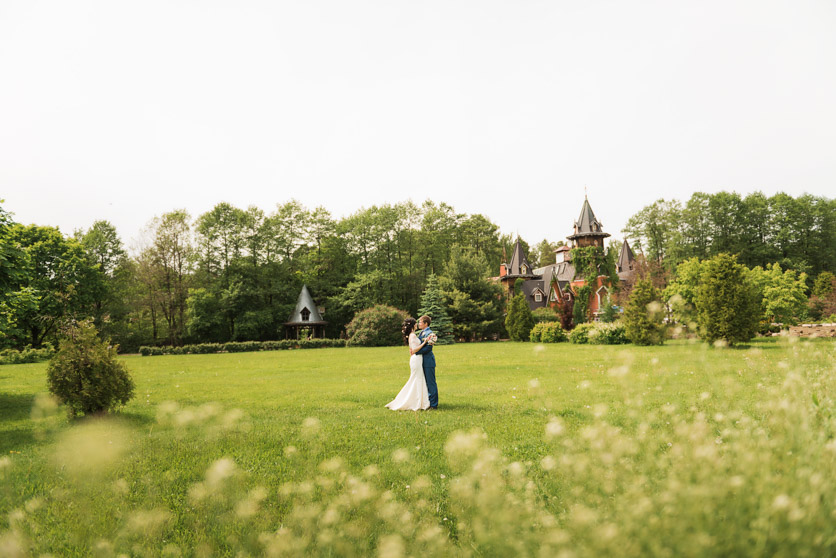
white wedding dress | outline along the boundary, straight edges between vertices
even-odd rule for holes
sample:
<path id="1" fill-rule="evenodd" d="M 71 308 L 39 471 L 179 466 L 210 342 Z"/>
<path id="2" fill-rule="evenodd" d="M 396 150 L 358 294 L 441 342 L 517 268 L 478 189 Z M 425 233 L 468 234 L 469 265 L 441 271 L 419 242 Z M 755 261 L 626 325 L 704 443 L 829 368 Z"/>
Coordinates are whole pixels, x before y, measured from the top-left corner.
<path id="1" fill-rule="evenodd" d="M 411 356 L 409 361 L 410 371 L 410 377 L 393 401 L 384 406 L 392 410 L 411 410 L 415 411 L 419 410 L 428 409 L 430 405 L 427 386 L 423 370 L 423 356 L 415 354 Z M 421 342 L 413 332 L 408 337 L 409 348 L 413 349 L 419 347 Z"/>

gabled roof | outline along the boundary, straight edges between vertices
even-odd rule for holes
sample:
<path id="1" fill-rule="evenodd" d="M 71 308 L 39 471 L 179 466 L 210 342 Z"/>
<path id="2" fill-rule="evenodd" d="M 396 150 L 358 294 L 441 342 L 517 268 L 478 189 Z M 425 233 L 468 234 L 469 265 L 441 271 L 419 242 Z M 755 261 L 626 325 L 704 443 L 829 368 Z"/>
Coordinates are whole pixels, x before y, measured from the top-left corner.
<path id="1" fill-rule="evenodd" d="M 524 276 L 529 277 L 533 276 L 532 269 L 523 251 L 519 237 L 515 244 L 511 260 L 507 270 L 507 276 Z M 523 265 L 528 271 L 523 271 Z"/>
<path id="2" fill-rule="evenodd" d="M 541 268 L 535 269 L 534 272 L 537 275 L 542 277 L 546 285 L 550 285 L 553 278 L 554 278 L 561 282 L 569 282 L 573 280 L 575 275 L 575 270 L 570 262 L 562 262 L 560 263 L 554 264 Z"/>
<path id="3" fill-rule="evenodd" d="M 319 312 L 306 285 L 303 285 L 298 298 L 297 303 L 295 308 L 284 325 L 299 325 L 324 324 L 326 323 Z M 305 309 L 310 313 L 307 320 L 303 320 L 302 314 Z"/>
<path id="4" fill-rule="evenodd" d="M 547 300 L 546 294 L 543 288 L 543 281 L 539 280 L 526 280 L 522 285 L 521 291 L 524 294 L 530 309 L 533 310 L 546 304 Z M 538 303 L 533 297 L 538 290 L 543 295 L 543 299 Z"/>
<path id="5" fill-rule="evenodd" d="M 631 270 L 631 264 L 636 260 L 627 240 L 625 237 L 622 245 L 617 262 L 617 271 L 620 272 Z"/>
<path id="6" fill-rule="evenodd" d="M 604 233 L 600 221 L 598 221 L 593 212 L 586 196 L 579 217 L 574 224 L 574 234 L 566 238 L 572 240 L 586 236 L 603 237 L 601 238 L 609 237 L 610 233 Z"/>

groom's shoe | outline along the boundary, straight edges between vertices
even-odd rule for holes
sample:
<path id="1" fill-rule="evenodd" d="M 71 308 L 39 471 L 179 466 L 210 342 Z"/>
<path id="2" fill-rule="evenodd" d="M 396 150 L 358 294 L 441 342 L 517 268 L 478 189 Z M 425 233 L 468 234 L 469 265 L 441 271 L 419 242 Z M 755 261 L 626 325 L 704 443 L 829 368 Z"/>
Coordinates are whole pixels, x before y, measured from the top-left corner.
<path id="1" fill-rule="evenodd" d="M 428 410 L 438 410 L 438 407 L 437 406 L 433 407 L 432 406 L 427 409 Z"/>

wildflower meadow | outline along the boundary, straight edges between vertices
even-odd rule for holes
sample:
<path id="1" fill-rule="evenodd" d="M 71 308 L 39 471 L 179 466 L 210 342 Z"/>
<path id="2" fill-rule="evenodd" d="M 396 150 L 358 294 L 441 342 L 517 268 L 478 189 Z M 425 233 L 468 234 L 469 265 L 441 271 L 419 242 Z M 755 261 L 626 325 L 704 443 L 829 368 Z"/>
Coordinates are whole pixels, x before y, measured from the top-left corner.
<path id="1" fill-rule="evenodd" d="M 350 348 L 199 355 L 123 356 L 135 383 L 135 398 L 115 414 L 71 420 L 46 392 L 46 363 L 0 366 L 0 556 L 560 556 L 819 556 L 836 554 L 836 342 L 772 337 L 731 349 L 682 339 L 653 347 L 518 343 L 462 344 L 437 348 L 440 410 L 427 412 L 393 412 L 384 408 L 410 374 L 404 348 Z"/>

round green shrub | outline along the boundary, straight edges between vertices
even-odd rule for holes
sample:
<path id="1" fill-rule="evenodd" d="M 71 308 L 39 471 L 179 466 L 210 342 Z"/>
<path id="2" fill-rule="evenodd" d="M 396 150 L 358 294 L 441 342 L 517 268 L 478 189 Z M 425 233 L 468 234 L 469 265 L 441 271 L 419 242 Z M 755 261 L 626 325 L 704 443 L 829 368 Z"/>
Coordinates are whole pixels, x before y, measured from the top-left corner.
<path id="1" fill-rule="evenodd" d="M 566 333 L 561 326 L 559 322 L 551 321 L 553 322 L 544 322 L 535 324 L 530 333 L 530 339 L 532 342 L 553 343 L 566 341 L 568 338 Z"/>
<path id="2" fill-rule="evenodd" d="M 127 403 L 133 396 L 134 384 L 125 364 L 117 360 L 117 349 L 100 340 L 93 325 L 88 321 L 69 327 L 66 337 L 60 341 L 58 351 L 48 364 L 47 373 L 49 391 L 67 405 L 70 416 L 96 414 L 112 410 L 118 405 Z"/>
<path id="3" fill-rule="evenodd" d="M 403 344 L 402 326 L 405 319 L 410 318 L 406 312 L 387 305 L 376 305 L 370 308 L 357 312 L 346 328 L 348 339 L 347 345 L 358 346 L 395 346 Z"/>
<path id="4" fill-rule="evenodd" d="M 589 343 L 589 333 L 595 328 L 595 324 L 591 323 L 583 323 L 578 325 L 570 332 L 569 337 L 570 342 L 577 344 L 585 344 Z"/>
<path id="5" fill-rule="evenodd" d="M 594 324 L 595 328 L 591 329 L 588 335 L 588 341 L 590 344 L 609 345 L 626 344 L 630 342 L 626 335 L 626 329 L 623 324 L 613 323 L 599 323 Z"/>

